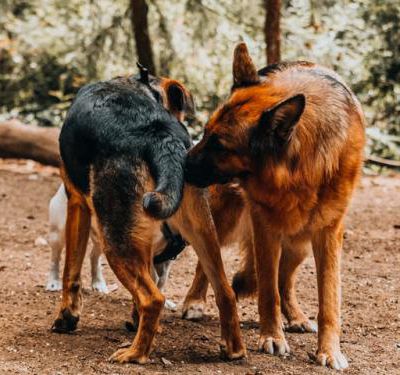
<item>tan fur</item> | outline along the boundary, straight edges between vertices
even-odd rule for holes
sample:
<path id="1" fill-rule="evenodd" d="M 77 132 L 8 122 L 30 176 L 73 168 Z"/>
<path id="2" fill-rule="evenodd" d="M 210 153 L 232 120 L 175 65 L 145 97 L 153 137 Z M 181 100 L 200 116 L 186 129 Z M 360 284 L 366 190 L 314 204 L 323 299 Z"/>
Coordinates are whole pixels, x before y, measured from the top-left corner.
<path id="1" fill-rule="evenodd" d="M 269 353 L 282 354 L 289 351 L 282 328 L 279 287 L 279 266 L 282 255 L 282 247 L 286 242 L 295 243 L 299 240 L 312 246 L 316 262 L 319 294 L 319 311 L 318 320 L 319 330 L 317 360 L 320 364 L 339 369 L 347 367 L 347 362 L 340 350 L 339 340 L 340 324 L 340 257 L 343 229 L 343 219 L 360 174 L 363 159 L 364 133 L 364 118 L 358 101 L 335 73 L 310 63 L 293 63 L 271 72 L 260 83 L 240 88 L 236 79 L 236 87 L 229 99 L 210 118 L 202 141 L 191 150 L 188 160 L 202 160 L 204 147 L 212 136 L 217 137 L 226 150 L 225 154 L 207 154 L 208 162 L 221 175 L 237 175 L 249 198 L 251 215 L 254 232 L 255 255 L 259 290 L 259 307 L 261 331 L 259 348 Z M 249 147 L 250 142 L 254 142 L 251 136 L 264 112 L 275 113 L 275 120 L 280 125 L 285 118 L 285 112 L 273 108 L 282 108 L 281 103 L 288 103 L 284 108 L 287 113 L 295 112 L 300 103 L 289 99 L 304 97 L 306 105 L 290 135 L 287 148 L 277 159 L 259 153 L 256 157 Z M 236 51 L 234 66 L 252 63 L 247 51 L 241 44 Z M 240 71 L 253 71 L 248 66 Z M 242 76 L 239 81 L 246 83 Z"/>

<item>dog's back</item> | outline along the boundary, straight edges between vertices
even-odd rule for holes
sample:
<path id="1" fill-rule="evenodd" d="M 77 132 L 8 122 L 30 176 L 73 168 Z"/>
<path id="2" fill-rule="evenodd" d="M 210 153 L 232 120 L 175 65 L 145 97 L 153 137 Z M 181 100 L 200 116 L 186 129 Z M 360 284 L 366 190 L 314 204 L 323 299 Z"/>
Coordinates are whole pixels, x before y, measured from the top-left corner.
<path id="1" fill-rule="evenodd" d="M 321 178 L 330 177 L 339 166 L 340 154 L 346 147 L 346 142 L 350 138 L 353 145 L 357 143 L 361 149 L 364 142 L 364 118 L 361 107 L 356 97 L 340 77 L 333 71 L 315 64 L 303 62 L 276 64 L 260 70 L 259 74 L 263 77 L 264 83 L 260 87 L 268 87 L 267 93 L 270 98 L 286 98 L 297 93 L 301 93 L 305 96 L 307 104 L 298 124 L 293 131 L 288 152 L 288 158 L 292 158 L 291 163 L 291 171 L 295 170 L 298 166 L 303 166 L 304 170 L 301 177 L 313 183 Z M 353 133 L 352 127 L 357 128 Z M 352 132 L 356 138 L 350 136 Z"/>
<path id="2" fill-rule="evenodd" d="M 84 194 L 88 194 L 90 190 L 90 170 L 95 174 L 101 170 L 103 178 L 113 181 L 119 180 L 121 189 L 130 194 L 135 190 L 135 186 L 153 185 L 148 180 L 150 174 L 155 181 L 156 191 L 148 194 L 143 203 L 150 214 L 160 218 L 171 215 L 177 208 L 181 198 L 183 185 L 183 165 L 186 149 L 191 143 L 186 129 L 161 105 L 161 97 L 149 86 L 143 84 L 132 78 L 118 78 L 113 80 L 88 85 L 81 89 L 69 111 L 60 135 L 60 150 L 65 171 L 74 187 Z"/>

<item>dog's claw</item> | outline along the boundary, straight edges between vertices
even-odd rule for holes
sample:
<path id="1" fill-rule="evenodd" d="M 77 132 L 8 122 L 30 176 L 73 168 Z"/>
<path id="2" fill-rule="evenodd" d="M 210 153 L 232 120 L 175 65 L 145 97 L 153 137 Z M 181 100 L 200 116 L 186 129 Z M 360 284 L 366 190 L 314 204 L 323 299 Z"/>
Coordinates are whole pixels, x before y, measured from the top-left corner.
<path id="1" fill-rule="evenodd" d="M 322 366 L 331 368 L 337 370 L 342 370 L 348 368 L 348 362 L 345 356 L 341 353 L 340 349 L 335 351 L 327 352 L 320 352 L 316 354 L 308 353 L 310 359 L 318 364 Z"/>
<path id="2" fill-rule="evenodd" d="M 303 321 L 295 321 L 297 320 L 289 321 L 286 325 L 285 323 L 284 328 L 286 332 L 297 333 L 315 333 L 319 330 L 318 329 L 317 323 L 307 319 Z"/>
<path id="3" fill-rule="evenodd" d="M 69 333 L 75 330 L 76 330 L 78 322 L 79 322 L 79 316 L 73 316 L 69 310 L 65 309 L 61 311 L 61 316 L 55 320 L 51 328 L 52 332 L 59 333 Z"/>
<path id="4" fill-rule="evenodd" d="M 285 338 L 283 337 L 275 338 L 277 337 L 270 337 L 272 336 L 267 337 L 261 336 L 259 340 L 258 347 L 259 351 L 268 353 L 272 355 L 278 355 L 282 356 L 290 353 L 290 349 L 288 344 Z"/>
<path id="5" fill-rule="evenodd" d="M 225 360 L 229 360 L 231 361 L 235 360 L 246 359 L 247 357 L 246 349 L 244 348 L 236 352 L 233 352 L 229 353 L 225 344 L 221 343 L 220 344 L 220 348 L 221 358 Z"/>
<path id="6" fill-rule="evenodd" d="M 118 350 L 111 355 L 108 360 L 113 363 L 133 363 L 144 364 L 148 361 L 148 357 L 144 355 L 138 355 L 132 347 L 128 347 L 130 348 L 123 348 Z"/>
<path id="7" fill-rule="evenodd" d="M 182 318 L 188 320 L 197 321 L 202 319 L 203 317 L 204 306 L 202 302 L 194 302 L 196 303 L 192 303 L 184 308 L 182 315 Z"/>

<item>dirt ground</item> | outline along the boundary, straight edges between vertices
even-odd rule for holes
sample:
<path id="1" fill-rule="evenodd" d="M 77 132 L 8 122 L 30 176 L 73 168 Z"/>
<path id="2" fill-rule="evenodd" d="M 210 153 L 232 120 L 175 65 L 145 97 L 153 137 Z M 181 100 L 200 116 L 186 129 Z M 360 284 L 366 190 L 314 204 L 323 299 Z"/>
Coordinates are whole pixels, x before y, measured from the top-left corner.
<path id="1" fill-rule="evenodd" d="M 20 164 L 0 162 L 0 374 L 153 374 L 157 373 L 254 374 L 329 374 L 330 370 L 323 369 L 311 363 L 307 355 L 316 349 L 317 336 L 313 334 L 286 334 L 293 353 L 287 358 L 279 358 L 257 352 L 258 322 L 256 303 L 250 300 L 239 302 L 239 312 L 249 356 L 247 361 L 227 362 L 220 359 L 218 346 L 219 326 L 214 300 L 210 290 L 205 319 L 197 323 L 181 320 L 180 312 L 165 311 L 162 318 L 163 332 L 157 336 L 150 363 L 144 366 L 110 364 L 106 360 L 120 345 L 132 339 L 133 334 L 125 330 L 124 322 L 129 319 L 130 299 L 126 290 L 121 286 L 112 294 L 100 295 L 87 290 L 84 297 L 84 310 L 77 333 L 69 335 L 52 334 L 50 330 L 61 295 L 44 290 L 50 256 L 49 246 L 36 239 L 48 235 L 47 208 L 49 199 L 56 191 L 60 181 L 53 169 L 40 167 L 31 162 Z M 350 362 L 349 374 L 400 374 L 400 177 L 364 177 L 353 202 L 347 224 L 343 263 L 343 293 L 342 314 L 343 324 L 342 347 Z M 167 297 L 180 304 L 191 282 L 196 262 L 193 250 L 187 249 L 174 264 L 166 292 Z M 310 317 L 315 319 L 317 312 L 317 300 L 315 268 L 311 258 L 302 267 L 298 288 L 301 304 Z M 231 277 L 238 264 L 238 257 L 233 249 L 223 251 L 227 273 Z M 110 270 L 105 264 L 106 278 L 109 284 L 118 283 Z M 90 286 L 88 261 L 83 272 L 85 285 Z"/>

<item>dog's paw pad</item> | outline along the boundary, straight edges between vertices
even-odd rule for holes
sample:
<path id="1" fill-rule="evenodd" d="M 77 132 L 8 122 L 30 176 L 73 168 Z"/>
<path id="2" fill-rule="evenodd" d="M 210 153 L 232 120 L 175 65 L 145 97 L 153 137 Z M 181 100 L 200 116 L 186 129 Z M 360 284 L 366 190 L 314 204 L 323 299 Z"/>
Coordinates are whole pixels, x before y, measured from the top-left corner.
<path id="1" fill-rule="evenodd" d="M 184 309 L 182 316 L 183 319 L 197 321 L 203 319 L 204 309 L 203 303 L 192 303 Z"/>
<path id="2" fill-rule="evenodd" d="M 348 368 L 348 362 L 346 358 L 341 352 L 340 350 L 334 350 L 336 351 L 319 352 L 315 355 L 310 355 L 309 353 L 309 357 L 318 364 L 325 367 L 331 368 L 337 370 L 342 370 Z"/>
<path id="3" fill-rule="evenodd" d="M 258 347 L 259 351 L 267 353 L 273 355 L 278 355 L 283 356 L 289 354 L 290 354 L 290 349 L 288 344 L 285 338 L 283 337 L 270 337 L 272 336 L 267 337 L 261 336 L 259 340 Z"/>

